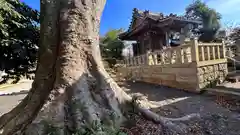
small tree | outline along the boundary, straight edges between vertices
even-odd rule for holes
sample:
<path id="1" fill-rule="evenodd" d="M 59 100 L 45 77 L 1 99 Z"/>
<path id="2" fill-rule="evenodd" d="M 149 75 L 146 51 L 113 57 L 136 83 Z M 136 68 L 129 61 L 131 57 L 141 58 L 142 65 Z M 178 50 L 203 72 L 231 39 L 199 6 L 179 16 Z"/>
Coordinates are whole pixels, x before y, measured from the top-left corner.
<path id="1" fill-rule="evenodd" d="M 170 119 L 162 117 L 150 111 L 142 105 L 142 101 L 137 98 L 133 98 L 124 92 L 108 74 L 104 69 L 100 54 L 99 45 L 99 27 L 101 14 L 106 0 L 41 0 L 41 29 L 39 57 L 35 80 L 29 93 L 18 106 L 0 118 L 0 135 L 12 135 L 16 134 L 33 135 L 47 135 L 51 134 L 62 135 L 68 135 L 85 134 L 89 132 L 96 135 L 106 135 L 110 134 L 107 129 L 115 129 L 126 119 L 127 107 L 133 107 L 140 112 L 147 118 L 163 125 L 174 131 L 180 132 L 184 129 L 183 124 L 175 125 L 172 121 L 180 122 L 192 118 L 189 116 L 178 119 Z"/>
<path id="2" fill-rule="evenodd" d="M 117 29 L 119 30 L 111 30 L 107 32 L 105 36 L 100 38 L 100 47 L 101 53 L 105 61 L 108 62 L 109 66 L 112 67 L 116 64 L 116 60 L 121 60 L 123 58 L 122 53 L 124 47 L 124 43 L 118 37 L 119 33 L 120 33 L 124 30 L 120 29 Z"/>
<path id="3" fill-rule="evenodd" d="M 220 21 L 221 17 L 220 13 L 216 12 L 214 9 L 210 8 L 204 3 L 200 0 L 196 0 L 194 3 L 189 5 L 186 9 L 186 11 L 185 16 L 190 19 L 196 19 L 202 21 L 202 28 L 199 28 L 199 29 L 198 33 L 201 35 L 199 39 L 202 41 L 208 42 L 211 41 L 215 39 L 215 36 L 220 27 Z"/>
<path id="4" fill-rule="evenodd" d="M 124 45 L 123 41 L 121 41 L 118 37 L 119 33 L 123 32 L 122 31 L 122 29 L 118 29 L 120 30 L 111 30 L 107 32 L 105 36 L 101 38 L 100 43 L 100 45 L 103 57 L 108 58 L 122 59 L 122 51 L 124 47 Z"/>

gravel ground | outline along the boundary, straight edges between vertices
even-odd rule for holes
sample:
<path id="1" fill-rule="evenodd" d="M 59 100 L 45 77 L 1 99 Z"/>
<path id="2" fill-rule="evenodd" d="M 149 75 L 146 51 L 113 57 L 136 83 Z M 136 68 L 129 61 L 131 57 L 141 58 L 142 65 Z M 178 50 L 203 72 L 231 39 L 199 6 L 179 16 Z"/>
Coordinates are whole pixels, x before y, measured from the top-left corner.
<path id="1" fill-rule="evenodd" d="M 189 135 L 240 135 L 240 111 L 232 111 L 227 107 L 216 101 L 216 97 L 212 96 L 206 96 L 195 94 L 190 93 L 166 87 L 151 85 L 143 83 L 129 83 L 122 86 L 126 92 L 130 94 L 139 93 L 145 95 L 153 106 L 152 105 L 152 110 L 163 116 L 174 118 L 181 117 L 193 113 L 200 113 L 201 119 L 193 120 L 185 124 L 190 125 L 186 134 Z M 21 94 L 5 95 L 0 96 L 0 115 L 1 115 L 7 112 L 17 105 L 26 95 L 26 92 Z M 6 88 L 4 91 L 8 91 L 15 92 L 23 90 L 28 90 L 31 86 L 31 82 L 25 82 L 10 88 Z M 233 84 L 236 89 L 240 88 L 235 84 Z M 226 86 L 230 87 L 231 83 Z"/>
<path id="2" fill-rule="evenodd" d="M 150 102 L 155 105 L 152 106 L 152 110 L 163 116 L 174 118 L 176 118 L 191 114 L 192 113 L 199 113 L 202 119 L 191 120 L 193 121 L 188 121 L 187 125 L 189 125 L 189 128 L 186 134 L 189 135 L 240 135 L 240 115 L 239 111 L 232 111 L 228 108 L 218 102 L 216 96 L 208 96 L 204 95 L 194 94 L 171 88 L 151 85 L 143 83 L 130 83 L 123 85 L 127 93 L 131 94 L 138 93 L 144 94 Z M 235 88 L 240 88 L 235 86 L 234 83 Z"/>

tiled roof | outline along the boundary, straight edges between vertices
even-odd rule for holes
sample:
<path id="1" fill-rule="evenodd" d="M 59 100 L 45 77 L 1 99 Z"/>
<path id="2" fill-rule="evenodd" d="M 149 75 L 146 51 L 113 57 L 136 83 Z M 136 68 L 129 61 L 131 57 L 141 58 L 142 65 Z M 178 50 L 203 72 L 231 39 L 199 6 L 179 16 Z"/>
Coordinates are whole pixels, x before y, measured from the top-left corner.
<path id="1" fill-rule="evenodd" d="M 180 21 L 187 21 L 185 22 L 200 24 L 201 22 L 197 20 L 193 20 L 187 19 L 187 18 L 183 16 L 179 16 L 176 14 L 172 14 L 172 13 L 168 15 L 164 15 L 163 13 L 154 13 L 147 10 L 143 11 L 139 10 L 135 8 L 134 7 L 133 12 L 131 24 L 129 28 L 130 29 L 132 28 L 133 22 L 136 20 L 134 19 L 141 18 L 149 18 L 155 21 L 159 21 L 160 22 L 164 20 L 171 19 L 177 20 Z"/>
<path id="2" fill-rule="evenodd" d="M 132 16 L 132 20 L 127 32 L 125 32 L 119 35 L 123 36 L 130 32 L 131 31 L 132 31 L 143 24 L 143 23 L 146 19 L 150 19 L 159 23 L 164 22 L 166 20 L 172 19 L 177 21 L 190 23 L 195 24 L 201 24 L 201 22 L 197 20 L 192 20 L 185 18 L 187 17 L 182 16 L 178 16 L 175 14 L 164 15 L 163 13 L 154 13 L 147 10 L 143 11 L 139 10 L 136 8 L 134 8 L 133 11 Z M 135 21 L 135 20 L 139 19 L 140 21 L 137 26 L 133 26 Z"/>

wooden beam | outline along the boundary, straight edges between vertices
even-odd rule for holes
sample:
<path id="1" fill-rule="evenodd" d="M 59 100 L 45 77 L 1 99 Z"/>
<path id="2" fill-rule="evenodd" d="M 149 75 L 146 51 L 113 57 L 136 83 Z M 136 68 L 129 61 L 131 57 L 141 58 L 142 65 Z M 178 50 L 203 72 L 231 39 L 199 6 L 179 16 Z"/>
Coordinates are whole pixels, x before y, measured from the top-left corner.
<path id="1" fill-rule="evenodd" d="M 218 60 L 214 60 L 202 61 L 198 62 L 197 65 L 199 67 L 203 66 L 212 65 L 223 63 L 227 63 L 227 59 L 216 59 Z"/>
<path id="2" fill-rule="evenodd" d="M 157 24 L 158 25 L 153 25 L 160 28 L 164 27 L 168 25 L 171 25 L 173 22 L 174 21 L 170 18 L 168 18 L 164 20 L 160 20 Z"/>

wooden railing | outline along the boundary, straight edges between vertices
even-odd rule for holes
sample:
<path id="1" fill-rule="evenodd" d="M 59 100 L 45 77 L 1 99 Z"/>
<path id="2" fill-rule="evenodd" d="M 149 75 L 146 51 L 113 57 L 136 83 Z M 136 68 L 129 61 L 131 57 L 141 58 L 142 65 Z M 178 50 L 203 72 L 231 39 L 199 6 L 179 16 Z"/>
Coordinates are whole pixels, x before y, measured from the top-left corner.
<path id="1" fill-rule="evenodd" d="M 225 49 L 223 43 L 200 43 L 198 44 L 199 56 L 199 61 L 207 61 L 212 60 L 221 59 L 225 58 L 225 51 L 224 51 Z"/>
<path id="2" fill-rule="evenodd" d="M 135 66 L 142 65 L 146 65 L 147 64 L 146 60 L 147 62 L 147 58 L 146 54 L 142 55 L 141 55 L 133 57 L 128 58 L 124 60 L 123 60 L 121 64 L 126 64 L 128 66 Z"/>
<path id="3" fill-rule="evenodd" d="M 191 48 L 192 48 L 190 44 L 186 44 L 178 47 L 170 48 L 169 48 L 162 50 L 151 52 L 148 53 L 143 55 L 132 57 L 126 59 L 121 62 L 121 64 L 124 64 L 128 66 L 132 66 L 151 65 L 158 65 L 175 64 L 179 64 L 188 63 L 192 62 L 192 58 L 191 54 L 192 54 Z"/>
<path id="4" fill-rule="evenodd" d="M 131 66 L 152 65 L 158 65 L 177 64 L 183 64 L 195 62 L 198 64 L 203 65 L 206 61 L 205 65 L 215 60 L 222 60 L 226 58 L 225 53 L 225 49 L 224 42 L 220 43 L 198 43 L 197 39 L 195 39 L 190 42 L 177 47 L 168 48 L 166 49 L 152 52 L 142 55 L 128 58 L 122 61 L 121 64 L 123 64 L 127 66 Z"/>
<path id="5" fill-rule="evenodd" d="M 197 45 L 197 49 L 198 55 L 197 53 L 198 61 L 198 66 L 202 66 L 216 63 L 225 62 L 226 60 L 226 50 L 224 42 L 220 43 L 198 43 Z"/>
<path id="6" fill-rule="evenodd" d="M 157 51 L 153 52 L 147 54 L 148 60 L 148 65 L 158 65 L 175 64 L 179 64 L 188 63 L 192 62 L 191 51 L 192 48 L 190 44 L 186 44 L 181 46 L 172 48 L 168 48 L 161 51 Z"/>

